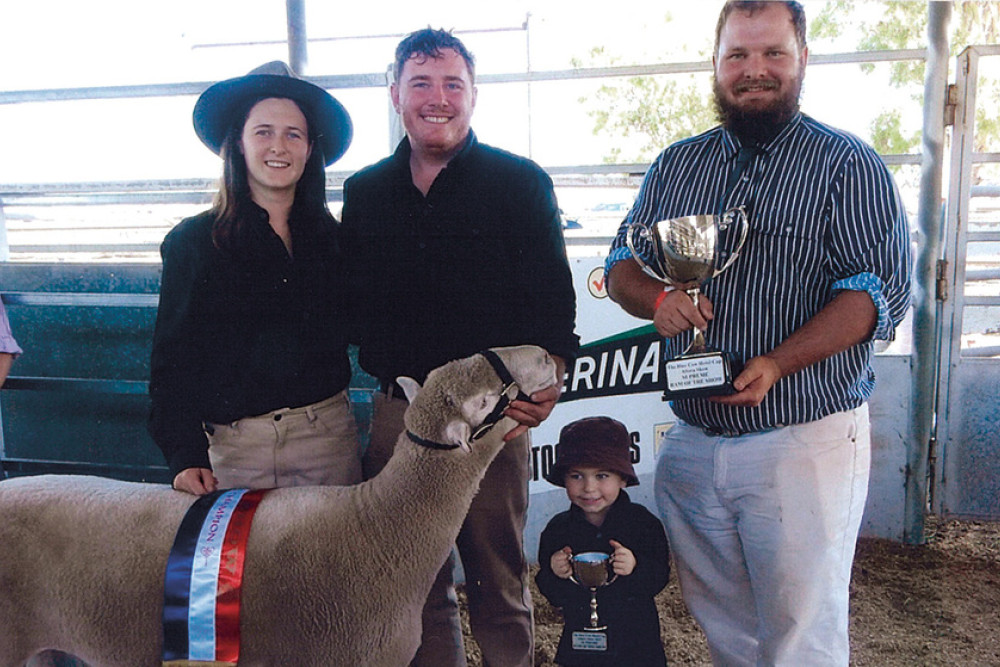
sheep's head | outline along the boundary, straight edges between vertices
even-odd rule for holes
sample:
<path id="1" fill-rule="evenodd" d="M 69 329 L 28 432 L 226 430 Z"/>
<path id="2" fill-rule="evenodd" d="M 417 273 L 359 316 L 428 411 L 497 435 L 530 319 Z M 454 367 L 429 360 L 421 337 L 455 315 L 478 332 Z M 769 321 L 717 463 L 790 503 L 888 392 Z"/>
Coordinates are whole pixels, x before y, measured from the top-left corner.
<path id="1" fill-rule="evenodd" d="M 473 433 L 491 414 L 504 397 L 504 381 L 487 358 L 480 353 L 471 357 L 450 362 L 430 372 L 423 387 L 411 378 L 401 377 L 396 380 L 404 390 L 410 403 L 404 418 L 406 428 L 420 439 L 469 449 Z M 556 383 L 556 364 L 542 348 L 535 346 L 517 346 L 492 349 L 509 372 L 520 391 L 528 395 Z"/>

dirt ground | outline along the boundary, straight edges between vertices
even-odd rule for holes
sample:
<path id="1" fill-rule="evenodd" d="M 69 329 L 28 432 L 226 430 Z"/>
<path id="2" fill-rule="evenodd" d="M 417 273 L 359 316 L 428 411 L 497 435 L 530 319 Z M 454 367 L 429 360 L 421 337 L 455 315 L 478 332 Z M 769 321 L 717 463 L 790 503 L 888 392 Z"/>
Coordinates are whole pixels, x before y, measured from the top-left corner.
<path id="1" fill-rule="evenodd" d="M 927 544 L 915 547 L 880 539 L 864 538 L 859 541 L 851 589 L 851 665 L 881 667 L 947 666 L 958 665 L 978 666 L 1000 665 L 1000 524 L 952 521 L 940 522 L 931 517 L 926 525 Z M 667 588 L 657 597 L 663 642 L 670 665 L 711 665 L 704 638 L 681 601 L 676 579 L 672 576 Z M 551 667 L 561 629 L 561 615 L 533 588 L 536 611 L 536 667 Z M 478 666 L 482 663 L 475 643 L 467 633 L 466 642 L 470 665 Z"/>

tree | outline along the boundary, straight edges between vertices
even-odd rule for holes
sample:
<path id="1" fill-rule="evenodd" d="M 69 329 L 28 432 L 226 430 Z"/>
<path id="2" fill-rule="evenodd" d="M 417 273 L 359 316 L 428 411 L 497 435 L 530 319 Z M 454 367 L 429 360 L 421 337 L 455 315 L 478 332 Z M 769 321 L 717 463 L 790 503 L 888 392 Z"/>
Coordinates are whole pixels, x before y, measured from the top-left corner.
<path id="1" fill-rule="evenodd" d="M 709 129 L 716 121 L 707 78 L 693 75 L 664 75 L 660 77 L 635 77 L 601 86 L 593 96 L 581 98 L 580 103 L 590 106 L 589 115 L 595 120 L 593 133 L 631 138 L 630 154 L 620 147 L 604 157 L 606 162 L 650 161 L 664 147 L 676 140 Z M 809 40 L 812 53 L 855 49 L 859 51 L 924 48 L 927 42 L 927 3 L 902 0 L 888 0 L 877 3 L 858 0 L 828 0 L 809 22 Z M 950 31 L 951 53 L 956 55 L 969 44 L 997 43 L 1000 33 L 1000 2 L 954 2 Z M 879 112 L 870 123 L 870 141 L 880 153 L 911 153 L 919 149 L 921 127 L 905 122 L 900 108 L 889 108 Z M 1000 80 L 981 77 L 977 115 L 977 150 L 985 151 L 1000 138 L 1000 117 L 994 112 L 1000 105 Z M 888 84 L 899 89 L 913 91 L 909 97 L 915 105 L 922 105 L 924 61 L 906 61 L 892 64 Z M 601 48 L 591 49 L 585 65 L 605 67 L 619 64 L 619 58 Z M 872 64 L 861 64 L 862 72 L 870 76 L 876 70 Z M 711 48 L 705 48 L 701 52 L 707 60 Z M 580 60 L 574 60 L 574 66 L 584 65 Z M 667 62 L 668 56 L 664 53 L 660 59 Z"/>
<path id="2" fill-rule="evenodd" d="M 854 10 L 857 3 L 852 0 L 829 1 L 811 25 L 810 36 L 833 37 L 849 32 L 858 35 L 856 45 L 858 51 L 924 48 L 927 43 L 928 8 L 926 3 L 892 0 L 882 3 L 874 19 Z M 1000 34 L 1000 4 L 993 2 L 953 2 L 949 39 L 951 56 L 956 56 L 969 45 L 996 43 Z M 1000 138 L 1000 123 L 995 112 L 1000 100 L 1000 82 L 995 78 L 980 77 L 976 118 L 976 150 L 985 151 Z M 882 111 L 872 122 L 872 143 L 882 153 L 907 153 L 919 148 L 921 139 L 919 131 L 907 133 L 902 126 L 898 108 Z M 889 84 L 898 88 L 911 87 L 919 91 L 910 96 L 914 104 L 922 104 L 925 65 L 922 60 L 893 63 Z M 863 64 L 862 70 L 870 74 L 874 68 L 869 64 Z"/>
<path id="3" fill-rule="evenodd" d="M 636 162 L 650 162 L 668 144 L 708 129 L 716 121 L 708 84 L 692 75 L 662 76 L 636 76 L 600 86 L 592 98 L 583 97 L 578 101 L 591 107 L 588 113 L 595 121 L 593 132 L 597 135 L 603 133 L 618 138 L 632 138 L 634 147 L 632 153 L 624 154 L 625 149 L 620 143 L 603 159 L 607 163 Z M 608 56 L 602 46 L 591 50 L 590 57 L 592 63 L 602 62 L 606 67 L 620 64 L 618 58 Z M 580 60 L 574 60 L 574 66 L 581 66 Z"/>

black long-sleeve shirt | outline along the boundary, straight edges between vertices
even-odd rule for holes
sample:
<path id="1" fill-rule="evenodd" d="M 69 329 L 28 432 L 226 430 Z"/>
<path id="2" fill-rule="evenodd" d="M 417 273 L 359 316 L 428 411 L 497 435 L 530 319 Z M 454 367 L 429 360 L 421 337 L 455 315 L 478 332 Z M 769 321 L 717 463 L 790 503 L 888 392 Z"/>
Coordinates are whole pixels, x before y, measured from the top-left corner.
<path id="1" fill-rule="evenodd" d="M 438 175 L 426 197 L 414 186 L 409 166 L 410 144 L 405 138 L 393 155 L 349 178 L 345 184 L 341 237 L 355 311 L 361 323 L 354 335 L 360 346 L 359 360 L 362 369 L 386 382 L 404 374 L 422 381 L 429 371 L 446 362 L 494 346 L 534 344 L 568 360 L 574 359 L 580 342 L 575 333 L 575 296 L 551 179 L 532 161 L 479 143 L 472 132 L 465 146 Z"/>
<path id="2" fill-rule="evenodd" d="M 347 387 L 351 376 L 343 312 L 339 304 L 342 288 L 335 223 L 326 219 L 291 218 L 293 258 L 269 225 L 267 212 L 253 205 L 254 214 L 233 253 L 216 249 L 211 238 L 213 218 L 209 211 L 181 222 L 167 235 L 162 244 L 163 272 L 151 360 L 150 392 L 152 404 L 148 430 L 163 452 L 172 475 L 189 467 L 210 467 L 202 422 L 223 423 L 285 407 L 299 407 L 330 397 Z"/>
<path id="3" fill-rule="evenodd" d="M 669 553 L 667 539 L 662 523 L 642 505 L 633 503 L 626 492 L 622 491 L 599 528 L 589 523 L 580 508 L 574 505 L 552 518 L 540 536 L 538 558 L 540 569 L 535 579 L 540 591 L 552 605 L 562 608 L 565 624 L 555 661 L 562 665 L 604 665 L 663 666 L 666 662 L 654 597 L 667 585 L 669 573 Z M 559 578 L 553 573 L 550 563 L 553 554 L 568 545 L 574 554 L 588 552 L 613 553 L 609 540 L 615 540 L 633 552 L 637 565 L 630 575 L 622 576 L 597 591 L 598 613 L 601 622 L 607 625 L 608 652 L 577 650 L 572 648 L 572 633 L 583 631 L 590 621 L 590 592 L 572 581 Z"/>

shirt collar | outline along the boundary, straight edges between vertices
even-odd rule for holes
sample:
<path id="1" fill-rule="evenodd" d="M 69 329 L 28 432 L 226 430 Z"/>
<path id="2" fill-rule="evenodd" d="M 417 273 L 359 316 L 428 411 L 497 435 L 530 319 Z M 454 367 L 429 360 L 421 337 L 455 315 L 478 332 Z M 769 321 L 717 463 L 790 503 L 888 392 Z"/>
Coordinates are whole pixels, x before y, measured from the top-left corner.
<path id="1" fill-rule="evenodd" d="M 393 157 L 397 164 L 408 168 L 410 156 L 412 152 L 412 148 L 408 136 L 404 136 L 393 153 Z M 457 163 L 461 163 L 472 150 L 473 146 L 479 142 L 473 130 L 470 128 L 464 145 L 454 157 L 449 161 L 448 166 Z"/>
<path id="2" fill-rule="evenodd" d="M 269 214 L 265 209 L 251 199 L 248 203 L 248 208 L 252 221 L 249 227 L 258 239 L 269 238 L 276 235 L 270 227 Z M 290 212 L 290 225 L 294 243 L 295 239 L 314 237 L 320 221 L 313 217 L 301 215 L 294 206 Z"/>
<path id="3" fill-rule="evenodd" d="M 449 163 L 449 166 L 453 164 L 460 164 L 467 159 L 467 157 L 472 151 L 474 145 L 478 143 L 478 140 L 474 132 L 470 127 L 464 146 L 460 150 L 452 159 Z"/>
<path id="4" fill-rule="evenodd" d="M 608 525 L 609 520 L 614 516 L 620 513 L 623 508 L 631 504 L 631 500 L 625 489 L 621 489 L 618 497 L 609 510 L 608 515 L 605 517 L 604 526 Z M 575 517 L 582 521 L 586 521 L 583 511 L 579 506 L 571 503 L 570 510 L 571 516 Z"/>
<path id="5" fill-rule="evenodd" d="M 792 118 L 786 124 L 773 139 L 759 148 L 759 153 L 770 154 L 780 144 L 788 140 L 788 138 L 802 122 L 803 115 L 801 111 L 796 111 Z M 722 131 L 722 137 L 723 151 L 726 161 L 731 161 L 735 158 L 742 144 L 738 137 L 723 126 Z"/>

